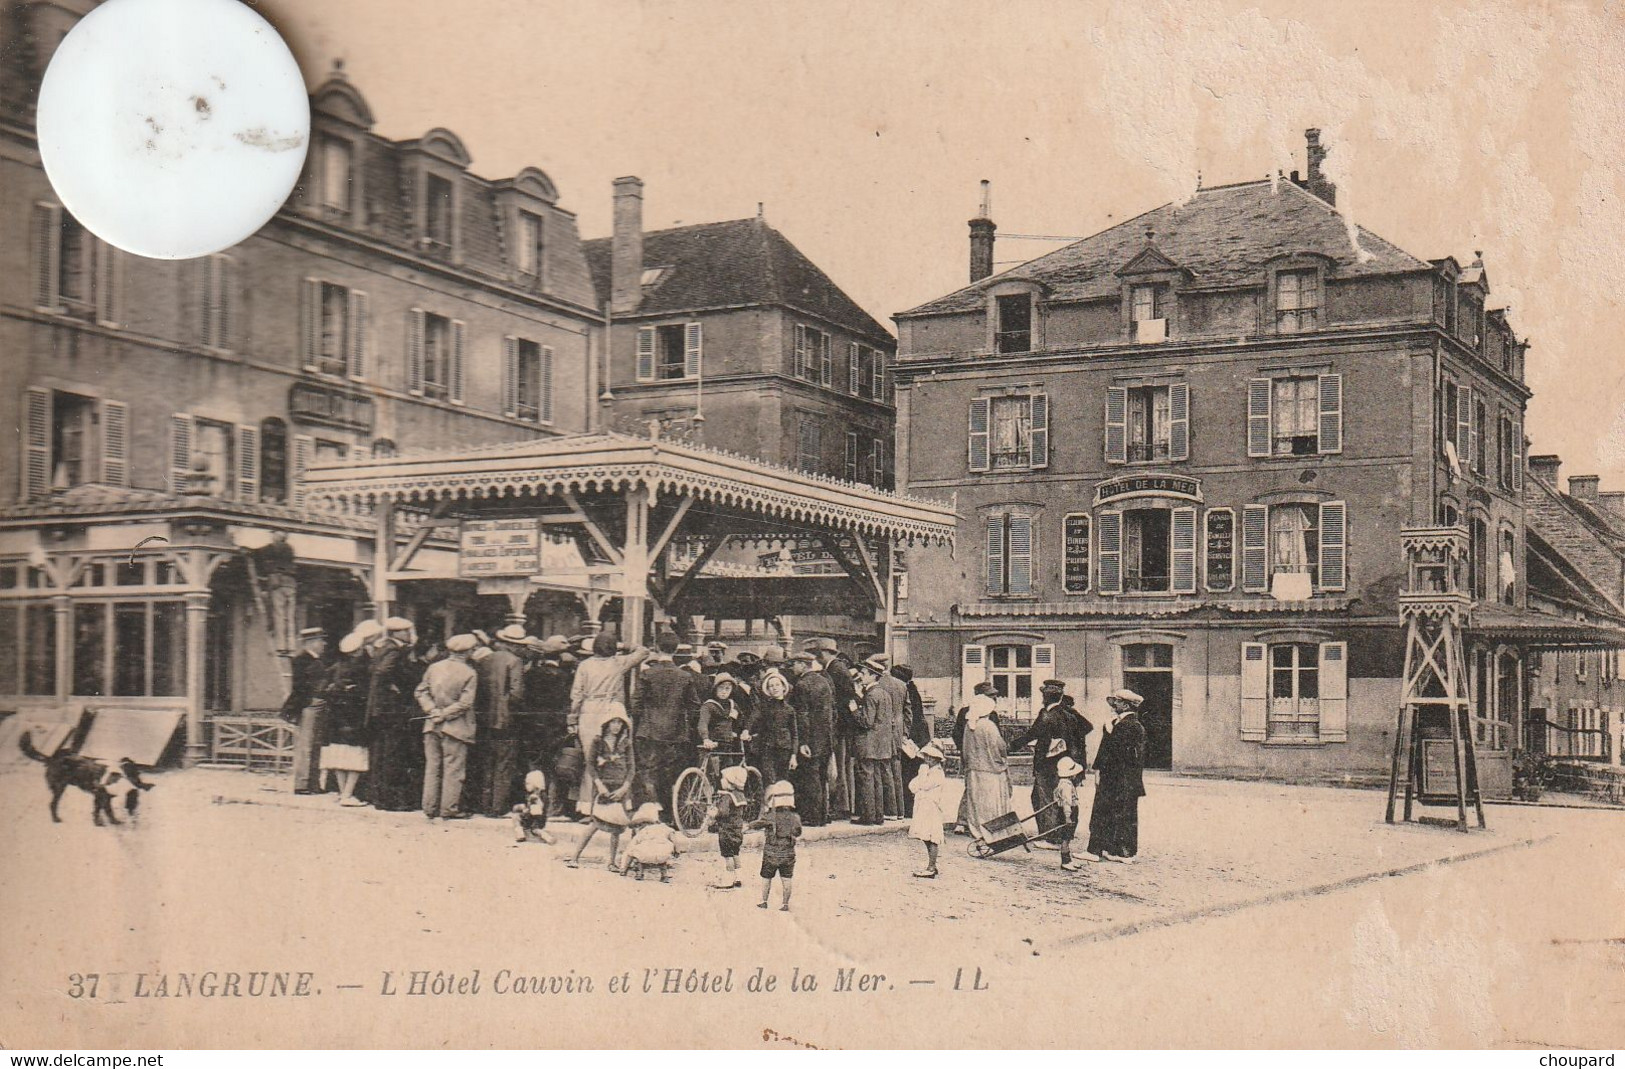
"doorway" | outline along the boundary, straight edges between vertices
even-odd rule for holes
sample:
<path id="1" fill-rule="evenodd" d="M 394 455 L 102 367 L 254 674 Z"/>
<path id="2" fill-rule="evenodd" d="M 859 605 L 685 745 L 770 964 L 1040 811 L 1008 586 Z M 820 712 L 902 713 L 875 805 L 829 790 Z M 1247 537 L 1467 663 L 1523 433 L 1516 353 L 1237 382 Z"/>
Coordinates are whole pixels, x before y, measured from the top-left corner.
<path id="1" fill-rule="evenodd" d="M 1140 717 L 1146 732 L 1145 768 L 1167 770 L 1172 768 L 1173 742 L 1172 734 L 1173 686 L 1173 646 L 1154 642 L 1123 645 L 1122 652 L 1124 686 L 1142 696 Z"/>

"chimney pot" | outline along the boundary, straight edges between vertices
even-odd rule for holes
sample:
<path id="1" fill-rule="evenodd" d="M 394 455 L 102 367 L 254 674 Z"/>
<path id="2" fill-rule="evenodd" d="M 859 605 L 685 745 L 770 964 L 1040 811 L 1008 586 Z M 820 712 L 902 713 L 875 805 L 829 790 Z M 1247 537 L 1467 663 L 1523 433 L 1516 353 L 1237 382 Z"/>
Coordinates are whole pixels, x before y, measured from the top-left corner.
<path id="1" fill-rule="evenodd" d="M 993 262 L 996 226 L 990 217 L 991 211 L 991 183 L 984 179 L 981 183 L 981 203 L 979 216 L 969 221 L 970 235 L 970 249 L 969 274 L 970 282 L 975 283 L 990 276 L 993 272 Z"/>
<path id="2" fill-rule="evenodd" d="M 643 183 L 639 177 L 625 176 L 614 180 L 611 286 L 611 309 L 615 314 L 636 311 L 642 299 L 643 249 L 642 211 Z"/>
<path id="3" fill-rule="evenodd" d="M 1320 130 L 1316 128 L 1305 129 L 1306 151 L 1306 170 L 1304 180 L 1298 184 L 1317 197 L 1335 206 L 1336 192 L 1335 184 L 1325 179 L 1322 169 L 1328 150 L 1320 143 Z M 1294 175 L 1295 183 L 1298 178 Z"/>
<path id="4" fill-rule="evenodd" d="M 1586 502 L 1597 502 L 1600 483 L 1600 476 L 1594 475 L 1570 476 L 1568 482 L 1570 496 Z"/>

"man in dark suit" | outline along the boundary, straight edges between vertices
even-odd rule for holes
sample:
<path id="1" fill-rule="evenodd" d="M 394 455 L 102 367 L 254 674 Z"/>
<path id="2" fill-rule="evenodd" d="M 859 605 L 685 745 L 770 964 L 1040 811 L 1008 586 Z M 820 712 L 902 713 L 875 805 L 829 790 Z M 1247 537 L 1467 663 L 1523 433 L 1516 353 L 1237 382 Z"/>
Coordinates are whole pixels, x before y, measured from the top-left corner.
<path id="1" fill-rule="evenodd" d="M 650 796 L 660 804 L 670 822 L 672 818 L 672 789 L 679 774 L 694 757 L 693 731 L 698 709 L 706 693 L 704 680 L 695 673 L 677 666 L 671 657 L 679 644 L 675 632 L 663 631 L 656 637 L 656 652 L 644 665 L 636 685 L 637 723 L 635 741 L 638 771 Z"/>
<path id="2" fill-rule="evenodd" d="M 1061 758 L 1070 757 L 1081 767 L 1086 768 L 1086 738 L 1093 725 L 1074 709 L 1070 696 L 1065 694 L 1065 683 L 1057 678 L 1043 681 L 1040 689 L 1042 705 L 1037 717 L 1027 730 L 1010 742 L 1008 749 L 1013 753 L 1030 743 L 1034 743 L 1031 800 L 1035 813 L 1049 805 L 1053 799 L 1058 780 L 1056 769 Z M 1040 812 L 1036 819 L 1040 834 L 1050 833 L 1061 826 L 1062 820 L 1055 808 Z M 1033 844 L 1043 849 L 1059 849 L 1058 845 L 1046 840 Z"/>
<path id="3" fill-rule="evenodd" d="M 835 737 L 835 697 L 830 679 L 812 653 L 804 651 L 791 660 L 791 665 L 796 677 L 790 699 L 798 720 L 799 758 L 794 785 L 799 811 L 805 826 L 820 826 L 828 822 L 829 795 L 828 768 L 834 749 Z"/>
<path id="4" fill-rule="evenodd" d="M 294 790 L 296 794 L 319 793 L 321 780 L 318 756 L 325 739 L 325 709 L 319 704 L 313 704 L 325 686 L 328 672 L 325 662 L 326 638 L 321 627 L 309 627 L 299 632 L 300 651 L 290 659 L 291 690 L 281 710 L 282 719 L 297 727 L 293 768 Z"/>

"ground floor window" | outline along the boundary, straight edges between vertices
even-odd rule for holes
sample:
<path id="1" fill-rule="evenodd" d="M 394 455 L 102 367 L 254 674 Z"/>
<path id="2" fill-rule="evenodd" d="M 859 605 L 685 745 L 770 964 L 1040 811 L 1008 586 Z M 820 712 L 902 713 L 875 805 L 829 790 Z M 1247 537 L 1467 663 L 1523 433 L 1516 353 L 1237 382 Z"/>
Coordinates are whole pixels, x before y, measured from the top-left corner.
<path id="1" fill-rule="evenodd" d="M 0 605 L 0 694 L 18 694 L 32 696 L 52 696 L 56 694 L 56 620 L 52 606 L 44 603 L 12 602 Z"/>
<path id="2" fill-rule="evenodd" d="M 1008 708 L 1019 716 L 1031 714 L 1033 691 L 1033 646 L 1023 644 L 988 647 L 988 677 L 994 686 L 1002 707 Z"/>
<path id="3" fill-rule="evenodd" d="M 76 696 L 158 697 L 181 696 L 185 693 L 186 634 L 183 603 L 176 601 L 83 601 L 73 607 L 72 693 Z"/>
<path id="4" fill-rule="evenodd" d="M 1313 738 L 1319 735 L 1320 695 L 1319 648 L 1315 643 L 1287 643 L 1270 646 L 1270 698 L 1267 736 L 1271 738 Z"/>

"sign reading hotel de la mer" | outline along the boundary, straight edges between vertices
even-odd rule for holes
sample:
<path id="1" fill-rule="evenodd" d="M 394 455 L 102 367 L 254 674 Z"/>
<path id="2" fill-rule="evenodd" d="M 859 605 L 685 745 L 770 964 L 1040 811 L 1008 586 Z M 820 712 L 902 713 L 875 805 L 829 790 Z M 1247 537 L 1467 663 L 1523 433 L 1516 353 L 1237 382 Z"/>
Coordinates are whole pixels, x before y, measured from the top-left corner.
<path id="1" fill-rule="evenodd" d="M 460 527 L 459 573 L 462 577 L 529 576 L 541 571 L 541 546 L 540 525 L 536 519 L 508 519 L 504 520 L 464 520 Z"/>
<path id="2" fill-rule="evenodd" d="M 1122 476 L 1097 484 L 1095 499 L 1096 505 L 1120 498 L 1151 495 L 1184 498 L 1195 501 L 1201 501 L 1200 480 L 1184 476 L 1147 474 Z"/>

